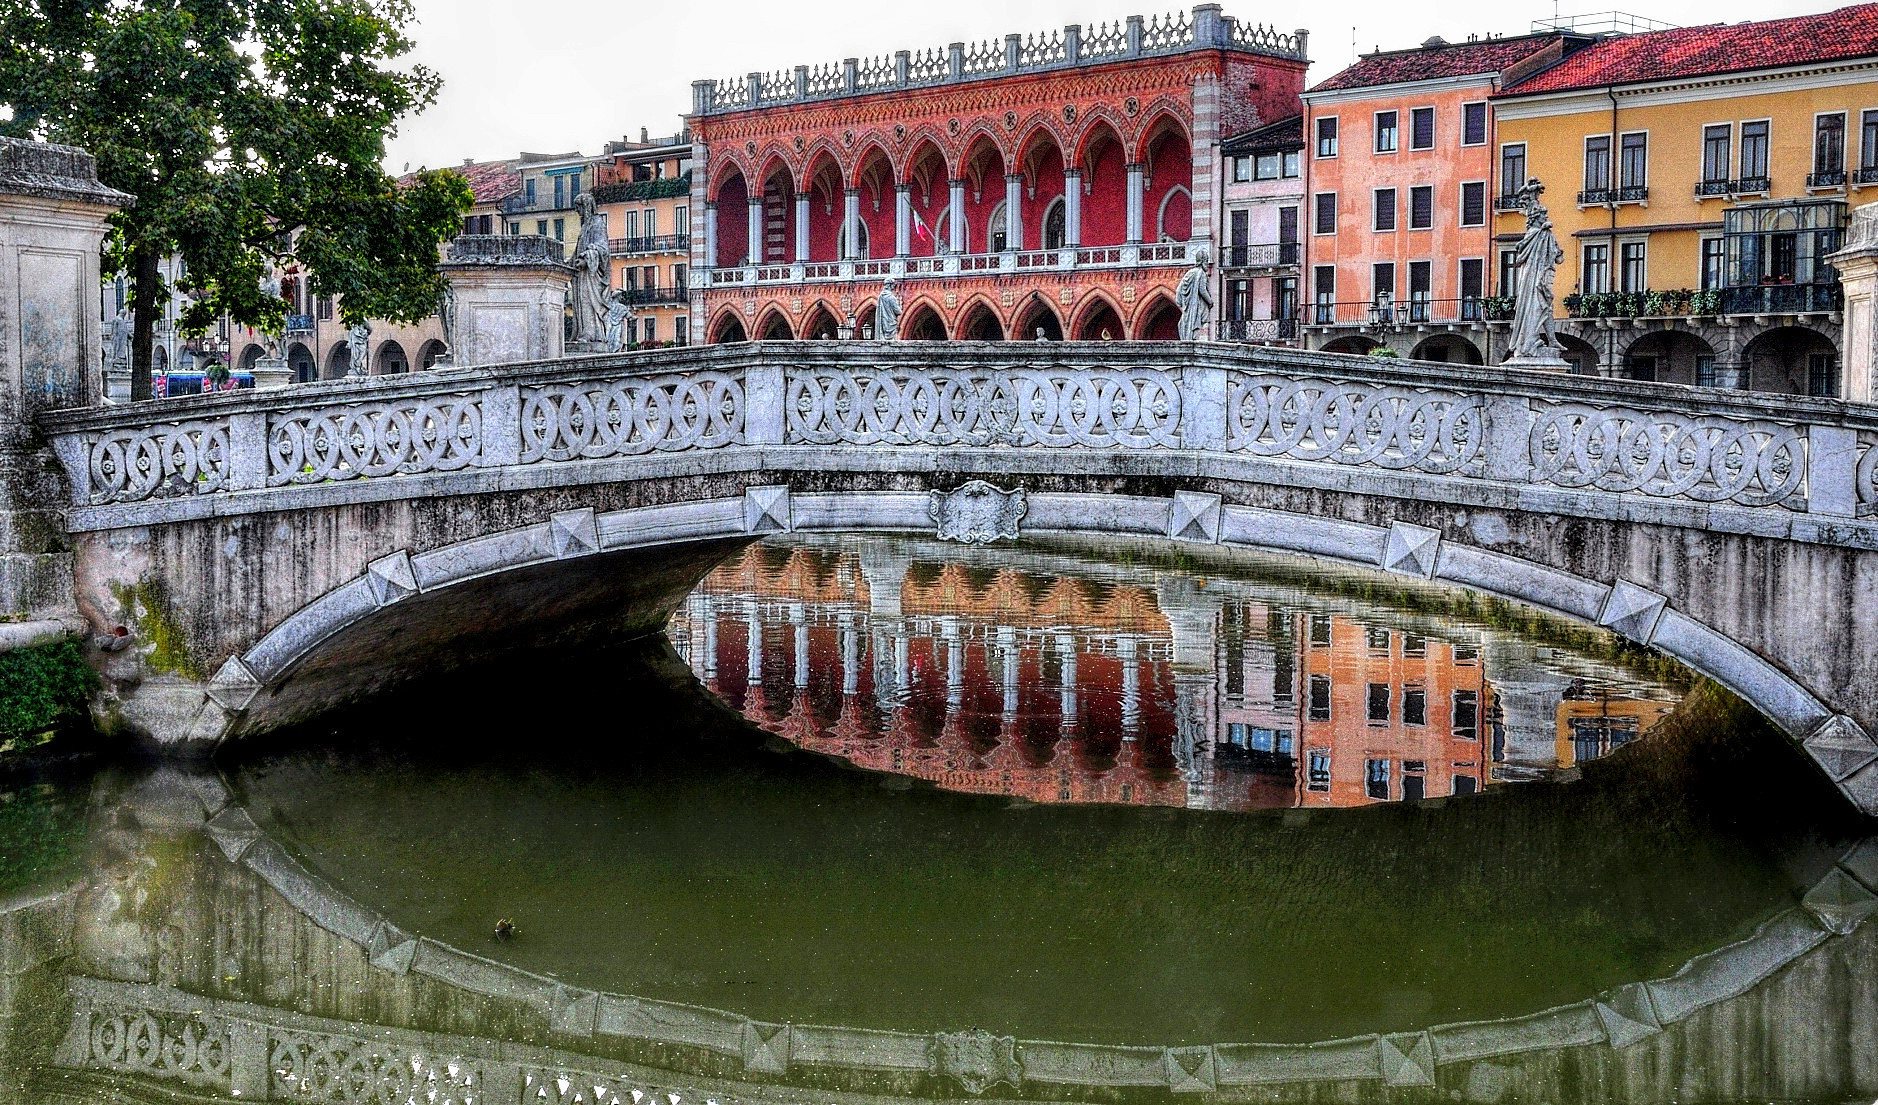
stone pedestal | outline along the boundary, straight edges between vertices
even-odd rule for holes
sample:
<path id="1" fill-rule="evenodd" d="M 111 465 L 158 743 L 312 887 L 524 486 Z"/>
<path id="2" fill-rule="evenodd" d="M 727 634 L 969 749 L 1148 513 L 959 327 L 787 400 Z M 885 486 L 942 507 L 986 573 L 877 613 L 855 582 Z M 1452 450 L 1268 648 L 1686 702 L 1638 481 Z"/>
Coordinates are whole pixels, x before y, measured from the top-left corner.
<path id="1" fill-rule="evenodd" d="M 131 402 L 131 371 L 129 367 L 112 365 L 104 369 L 102 376 L 103 385 L 102 394 L 103 401 L 112 404 Z"/>
<path id="2" fill-rule="evenodd" d="M 1571 365 L 1555 352 L 1548 356 L 1524 357 L 1509 357 L 1502 361 L 1500 367 L 1530 371 L 1568 373 L 1572 372 Z"/>
<path id="3" fill-rule="evenodd" d="M 1866 204 L 1855 209 L 1844 248 L 1824 258 L 1838 270 L 1844 298 L 1840 398 L 1868 403 L 1878 401 L 1878 314 L 1878 204 Z"/>
<path id="4" fill-rule="evenodd" d="M 252 372 L 256 390 L 267 390 L 287 387 L 294 382 L 294 374 L 284 358 L 271 358 L 263 357 L 254 364 Z"/>
<path id="5" fill-rule="evenodd" d="M 94 159 L 80 149 L 0 138 L 0 618 L 61 619 L 74 612 L 69 553 L 63 552 L 62 490 L 56 463 L 40 448 L 33 420 L 41 411 L 98 403 L 104 386 L 94 369 L 100 338 L 97 306 L 101 283 L 99 251 L 109 215 L 132 199 L 98 183 Z"/>
<path id="6" fill-rule="evenodd" d="M 564 356 L 564 318 L 574 270 L 564 262 L 564 243 L 542 236 L 463 235 L 454 240 L 442 268 L 454 290 L 456 319 L 452 331 L 454 367 L 464 368 L 525 361 L 558 359 Z"/>

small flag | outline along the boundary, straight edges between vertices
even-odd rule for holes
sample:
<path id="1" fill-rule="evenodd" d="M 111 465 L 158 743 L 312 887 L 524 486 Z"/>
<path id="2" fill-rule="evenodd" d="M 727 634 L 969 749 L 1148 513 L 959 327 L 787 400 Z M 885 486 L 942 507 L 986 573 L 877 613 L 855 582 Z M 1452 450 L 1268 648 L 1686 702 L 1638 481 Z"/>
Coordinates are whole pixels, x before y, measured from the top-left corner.
<path id="1" fill-rule="evenodd" d="M 916 234 L 921 240 L 930 241 L 934 237 L 932 232 L 918 212 L 914 211 L 912 215 Z"/>

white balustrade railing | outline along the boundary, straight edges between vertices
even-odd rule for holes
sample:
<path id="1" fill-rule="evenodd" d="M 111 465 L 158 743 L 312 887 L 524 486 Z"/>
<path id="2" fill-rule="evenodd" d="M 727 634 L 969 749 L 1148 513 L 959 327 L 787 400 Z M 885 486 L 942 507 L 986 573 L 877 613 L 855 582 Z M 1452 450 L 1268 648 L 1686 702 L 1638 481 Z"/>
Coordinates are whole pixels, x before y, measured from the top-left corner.
<path id="1" fill-rule="evenodd" d="M 1878 417 L 1822 401 L 1423 364 L 1379 365 L 1372 360 L 1251 346 L 1028 342 L 966 350 L 930 342 L 723 345 L 490 369 L 318 383 L 274 392 L 240 392 L 45 415 L 41 425 L 66 471 L 77 505 L 100 508 L 370 479 L 401 479 L 472 470 L 720 449 L 746 445 L 1188 450 L 1294 465 L 1320 465 L 1852 518 L 1878 513 Z"/>

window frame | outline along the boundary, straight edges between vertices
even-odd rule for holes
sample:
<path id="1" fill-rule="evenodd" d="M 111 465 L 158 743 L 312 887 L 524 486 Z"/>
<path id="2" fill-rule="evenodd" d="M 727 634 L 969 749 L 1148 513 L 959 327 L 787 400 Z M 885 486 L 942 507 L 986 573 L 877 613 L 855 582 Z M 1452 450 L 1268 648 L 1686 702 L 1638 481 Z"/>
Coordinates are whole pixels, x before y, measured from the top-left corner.
<path id="1" fill-rule="evenodd" d="M 1698 182 L 1703 184 L 1730 183 L 1734 180 L 1735 156 L 1735 121 L 1728 120 L 1704 123 L 1701 128 L 1701 142 L 1698 160 L 1699 168 Z M 1724 131 L 1723 140 L 1724 162 L 1720 176 L 1709 177 L 1709 149 L 1712 139 L 1709 132 L 1718 129 Z"/>
<path id="2" fill-rule="evenodd" d="M 1809 160 L 1811 165 L 1809 175 L 1834 172 L 1843 173 L 1847 171 L 1849 149 L 1847 141 L 1847 129 L 1850 124 L 1850 110 L 1845 108 L 1815 112 L 1813 134 Z M 1836 117 L 1840 119 L 1839 136 L 1839 164 L 1833 168 L 1822 169 L 1818 160 L 1819 155 L 1820 125 L 1821 120 Z"/>
<path id="3" fill-rule="evenodd" d="M 1483 228 L 1487 226 L 1490 206 L 1488 200 L 1489 182 L 1484 180 L 1459 181 L 1460 195 L 1459 211 L 1457 212 L 1458 226 L 1462 228 Z M 1471 222 L 1467 221 L 1467 189 L 1471 186 L 1477 186 L 1480 190 L 1480 215 L 1478 221 Z"/>
<path id="4" fill-rule="evenodd" d="M 1435 104 L 1409 107 L 1410 150 L 1416 152 L 1432 151 L 1438 144 L 1438 115 Z M 1425 145 L 1416 145 L 1416 135 L 1417 115 L 1427 112 L 1429 135 L 1429 142 Z"/>
<path id="5" fill-rule="evenodd" d="M 1614 135 L 1607 133 L 1582 135 L 1581 152 L 1582 191 L 1587 192 L 1609 192 L 1614 186 L 1613 180 L 1614 158 Z M 1591 175 L 1591 164 L 1592 144 L 1599 140 L 1603 141 L 1604 170 L 1602 181 L 1594 184 Z"/>
<path id="6" fill-rule="evenodd" d="M 1608 239 L 1588 241 L 1581 244 L 1579 274 L 1579 291 L 1583 294 L 1599 294 L 1611 291 L 1611 248 L 1613 243 Z M 1595 288 L 1590 278 L 1592 267 L 1590 257 L 1592 250 L 1602 250 L 1602 257 L 1600 263 L 1602 279 Z"/>
<path id="7" fill-rule="evenodd" d="M 1394 710 L 1394 697 L 1392 684 L 1385 682 L 1366 682 L 1365 697 L 1365 717 L 1367 725 L 1376 726 L 1386 726 L 1392 723 Z M 1380 705 L 1380 716 L 1377 714 Z"/>
<path id="8" fill-rule="evenodd" d="M 1491 141 L 1491 114 L 1488 101 L 1465 101 L 1461 105 L 1460 147 L 1488 146 Z M 1469 141 L 1467 137 L 1468 127 L 1468 113 L 1470 108 L 1480 108 L 1481 122 L 1481 137 L 1475 141 Z"/>
<path id="9" fill-rule="evenodd" d="M 1400 109 L 1385 109 L 1372 112 L 1372 155 L 1394 155 L 1400 151 Z M 1391 137 L 1391 145 L 1387 150 L 1380 147 L 1384 131 L 1382 120 L 1385 115 L 1391 118 L 1388 132 Z"/>
<path id="10" fill-rule="evenodd" d="M 1394 186 L 1372 188 L 1372 233 L 1394 233 L 1399 227 L 1399 189 Z M 1389 196 L 1388 210 L 1389 226 L 1381 226 L 1384 208 L 1382 201 L 1385 192 Z"/>
<path id="11" fill-rule="evenodd" d="M 1340 151 L 1340 116 L 1336 115 L 1314 116 L 1313 123 L 1312 144 L 1314 159 L 1319 160 L 1337 159 Z M 1330 133 L 1328 137 L 1329 153 L 1324 153 L 1326 138 L 1323 132 L 1325 123 L 1329 124 Z"/>
<path id="12" fill-rule="evenodd" d="M 1313 222 L 1312 236 L 1333 236 L 1337 234 L 1337 226 L 1340 221 L 1338 207 L 1339 193 L 1335 191 L 1313 193 L 1312 198 Z M 1330 230 L 1324 230 L 1324 200 L 1328 198 L 1328 210 L 1330 217 Z"/>
<path id="13" fill-rule="evenodd" d="M 1736 181 L 1766 179 L 1771 180 L 1771 145 L 1772 117 L 1739 120 L 1735 153 Z M 1761 173 L 1748 174 L 1744 153 L 1748 126 L 1757 124 L 1764 125 L 1766 129 L 1761 137 Z"/>
<path id="14" fill-rule="evenodd" d="M 1620 132 L 1615 150 L 1616 160 L 1613 166 L 1614 187 L 1620 190 L 1635 188 L 1647 189 L 1649 185 L 1649 166 L 1650 130 L 1644 129 Z M 1641 138 L 1641 179 L 1634 184 L 1629 181 L 1627 174 L 1627 143 L 1634 138 Z"/>
<path id="15" fill-rule="evenodd" d="M 1647 291 L 1649 287 L 1649 254 L 1647 237 L 1634 237 L 1620 238 L 1615 243 L 1617 248 L 1613 259 L 1616 290 L 1627 293 Z M 1629 278 L 1630 252 L 1633 248 L 1637 251 L 1638 278 L 1635 287 L 1626 286 L 1631 283 Z"/>
<path id="16" fill-rule="evenodd" d="M 1878 108 L 1860 108 L 1860 149 L 1859 166 L 1860 170 L 1878 168 Z"/>
<path id="17" fill-rule="evenodd" d="M 1526 181 L 1522 179 L 1509 181 L 1506 174 L 1507 162 L 1507 151 L 1516 147 L 1519 151 L 1519 163 L 1522 167 L 1519 177 L 1529 177 L 1529 144 L 1525 141 L 1501 143 L 1500 154 L 1497 164 L 1497 170 L 1501 178 L 1501 189 L 1499 194 L 1503 197 L 1515 196 Z"/>
<path id="18" fill-rule="evenodd" d="M 1435 221 L 1434 185 L 1410 185 L 1409 190 L 1408 219 L 1408 229 L 1412 231 L 1419 230 L 1433 230 Z M 1418 224 L 1416 218 L 1416 201 L 1418 194 L 1426 199 L 1426 220 Z"/>

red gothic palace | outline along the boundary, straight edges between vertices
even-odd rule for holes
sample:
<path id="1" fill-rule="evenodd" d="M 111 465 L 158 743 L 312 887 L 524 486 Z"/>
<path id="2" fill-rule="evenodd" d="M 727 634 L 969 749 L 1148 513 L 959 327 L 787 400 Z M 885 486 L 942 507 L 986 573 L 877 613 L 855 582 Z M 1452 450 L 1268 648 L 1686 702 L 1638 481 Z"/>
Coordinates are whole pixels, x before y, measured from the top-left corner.
<path id="1" fill-rule="evenodd" d="M 1306 67 L 1306 37 L 1239 23 L 1206 4 L 1186 14 L 992 41 L 694 84 L 692 209 L 704 211 L 703 234 L 693 235 L 693 329 L 711 342 L 872 336 L 874 306 L 883 280 L 895 279 L 904 308 L 900 336 L 907 339 L 1172 339 L 1177 329 L 1172 294 L 1192 252 L 1214 239 L 1219 139 L 1295 113 Z"/>

